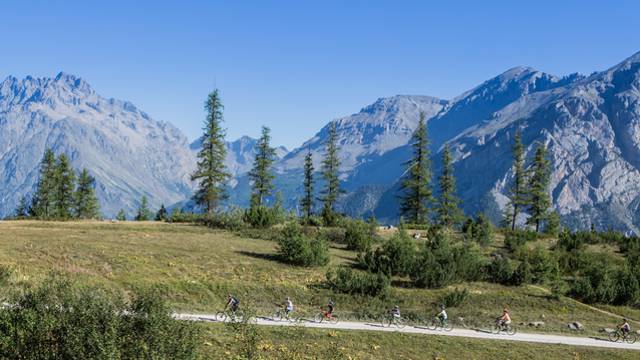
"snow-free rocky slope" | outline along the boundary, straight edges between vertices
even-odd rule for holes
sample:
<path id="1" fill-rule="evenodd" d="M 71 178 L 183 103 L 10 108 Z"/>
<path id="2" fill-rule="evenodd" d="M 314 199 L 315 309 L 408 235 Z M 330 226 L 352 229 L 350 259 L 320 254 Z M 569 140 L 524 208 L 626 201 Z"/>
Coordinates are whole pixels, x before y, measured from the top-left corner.
<path id="1" fill-rule="evenodd" d="M 397 96 L 379 99 L 359 112 L 333 121 L 338 129 L 342 160 L 341 177 L 346 192 L 339 204 L 341 210 L 353 216 L 375 215 L 385 221 L 398 221 L 398 179 L 404 171 L 403 162 L 409 158 L 411 150 L 407 144 L 418 122 L 419 113 L 424 112 L 427 118 L 433 156 L 434 181 L 439 171 L 442 145 L 450 142 L 454 155 L 459 194 L 468 215 L 485 210 L 496 221 L 507 201 L 508 186 L 511 176 L 511 148 L 515 132 L 521 130 L 529 158 L 538 142 L 548 145 L 552 168 L 551 193 L 555 207 L 571 227 L 587 227 L 592 223 L 604 227 L 638 231 L 640 223 L 640 58 L 638 53 L 608 70 L 585 77 L 577 74 L 559 77 L 524 67 L 513 68 L 448 101 L 427 96 Z M 7 79 L 0 86 L 0 215 L 5 215 L 14 208 L 20 196 L 32 189 L 37 175 L 37 165 L 46 146 L 71 154 L 75 167 L 86 166 L 98 180 L 98 191 L 106 213 L 111 214 L 121 207 L 132 209 L 142 194 L 147 194 L 155 205 L 184 201 L 189 197 L 193 186 L 188 179 L 199 143 L 189 144 L 180 132 L 168 124 L 155 121 L 129 103 L 100 97 L 83 80 L 61 73 L 54 79 Z M 304 154 L 311 150 L 318 171 L 329 128 L 328 124 L 298 148 L 288 152 L 280 147 L 276 170 L 276 185 L 289 208 L 296 209 L 302 190 L 302 170 Z M 252 164 L 256 140 L 244 137 L 228 145 L 229 153 L 227 163 L 235 177 L 230 185 L 230 203 L 243 206 L 247 204 L 250 186 L 246 174 Z"/>
<path id="2" fill-rule="evenodd" d="M 86 81 L 73 75 L 61 73 L 54 78 L 36 78 L 30 77 L 20 80 L 10 76 L 0 83 L 0 217 L 11 215 L 21 196 L 32 194 L 38 175 L 39 164 L 46 148 L 52 148 L 57 154 L 66 153 L 71 159 L 73 166 L 78 169 L 86 167 L 96 179 L 96 187 L 103 213 L 107 216 L 113 216 L 122 207 L 132 216 L 142 195 L 147 195 L 153 207 L 159 207 L 162 202 L 167 205 L 183 200 L 191 195 L 193 185 L 189 179 L 195 163 L 195 143 L 190 147 L 188 140 L 180 131 L 168 123 L 156 121 L 129 102 L 105 98 L 96 93 Z M 244 137 L 228 144 L 229 153 L 226 161 L 235 176 L 248 170 L 254 151 L 255 139 Z M 287 150 L 279 149 L 280 155 Z"/>

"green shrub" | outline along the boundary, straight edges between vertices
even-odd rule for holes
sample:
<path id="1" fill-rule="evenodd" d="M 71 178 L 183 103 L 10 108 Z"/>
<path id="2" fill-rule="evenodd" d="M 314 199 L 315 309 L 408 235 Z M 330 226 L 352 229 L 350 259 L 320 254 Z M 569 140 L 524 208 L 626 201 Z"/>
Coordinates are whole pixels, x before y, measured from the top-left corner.
<path id="1" fill-rule="evenodd" d="M 423 246 L 414 264 L 411 274 L 411 278 L 418 287 L 435 288 L 439 288 L 447 285 L 456 280 L 455 263 L 454 255 L 450 247 L 448 238 L 442 234 L 439 237 L 433 238 L 430 244 L 426 243 Z"/>
<path id="2" fill-rule="evenodd" d="M 474 241 L 480 245 L 484 247 L 490 245 L 493 240 L 493 226 L 487 217 L 483 213 L 479 213 L 476 217 L 473 226 L 472 232 Z"/>
<path id="3" fill-rule="evenodd" d="M 361 264 L 370 271 L 375 273 L 380 272 L 390 276 L 393 275 L 398 275 L 402 276 L 407 275 L 412 271 L 416 253 L 416 247 L 415 243 L 404 230 L 400 229 L 396 234 L 385 242 L 381 247 L 374 250 L 370 250 L 365 253 L 361 253 L 358 258 Z"/>
<path id="4" fill-rule="evenodd" d="M 254 228 L 259 228 L 261 229 L 268 228 L 282 221 L 283 217 L 282 211 L 278 208 L 272 207 L 274 208 L 263 206 L 253 206 L 245 211 L 243 218 L 244 222 L 248 224 Z"/>
<path id="5" fill-rule="evenodd" d="M 527 230 L 516 230 L 512 231 L 507 231 L 505 234 L 505 238 L 504 242 L 506 247 L 512 252 L 516 251 L 518 249 L 523 246 L 526 242 L 533 241 L 537 239 L 537 233 L 533 231 Z"/>
<path id="6" fill-rule="evenodd" d="M 282 229 L 279 241 L 279 255 L 282 261 L 290 264 L 304 266 L 317 266 L 326 265 L 329 261 L 329 252 L 327 243 L 323 239 L 319 237 L 312 239 L 303 233 L 301 226 L 296 223 L 289 223 Z"/>
<path id="7" fill-rule="evenodd" d="M 511 279 L 510 284 L 517 286 L 524 284 L 532 283 L 533 277 L 530 264 L 528 258 L 524 258 L 521 262 L 512 275 Z"/>
<path id="8" fill-rule="evenodd" d="M 205 216 L 204 220 L 206 225 L 213 228 L 220 229 L 235 231 L 241 230 L 247 227 L 247 224 L 243 221 L 244 214 L 242 210 L 238 209 L 234 209 L 229 211 L 223 212 L 219 212 L 211 214 Z"/>
<path id="9" fill-rule="evenodd" d="M 498 283 L 505 285 L 511 285 L 513 277 L 514 271 L 513 267 L 510 262 L 508 258 L 501 256 L 495 256 L 491 262 L 487 266 L 486 272 L 488 281 Z"/>
<path id="10" fill-rule="evenodd" d="M 359 251 L 361 252 L 370 250 L 376 236 L 376 231 L 375 226 L 361 220 L 352 220 L 347 223 L 344 235 L 344 240 L 347 246 L 351 250 Z"/>
<path id="11" fill-rule="evenodd" d="M 388 293 L 390 285 L 390 281 L 388 277 L 381 273 L 374 274 L 358 272 L 353 271 L 351 268 L 340 266 L 335 271 L 331 270 L 327 272 L 326 276 L 328 284 L 333 291 L 350 294 L 355 294 L 369 296 L 383 296 Z"/>
<path id="12" fill-rule="evenodd" d="M 558 236 L 561 230 L 562 226 L 562 225 L 559 213 L 557 211 L 553 211 L 549 213 L 544 230 L 545 234 L 553 236 Z"/>
<path id="13" fill-rule="evenodd" d="M 162 294 L 155 292 L 146 292 L 134 297 L 130 304 L 126 304 L 121 297 L 99 288 L 80 287 L 58 278 L 52 278 L 38 287 L 26 289 L 20 293 L 12 295 L 8 301 L 16 305 L 0 310 L 0 358 L 7 359 L 182 359 L 195 359 L 198 340 L 197 328 L 186 322 L 180 322 L 172 318 L 170 310 L 164 302 Z"/>
<path id="14" fill-rule="evenodd" d="M 325 224 L 324 223 L 322 217 L 313 215 L 307 218 L 301 218 L 300 220 L 302 225 L 321 227 Z"/>
<path id="15" fill-rule="evenodd" d="M 320 228 L 320 236 L 326 240 L 327 242 L 341 244 L 346 244 L 345 235 L 345 229 L 340 227 L 335 227 L 331 228 Z"/>
<path id="16" fill-rule="evenodd" d="M 457 307 L 463 304 L 468 299 L 470 294 L 467 288 L 459 289 L 457 288 L 450 291 L 443 295 L 441 299 L 441 303 L 447 308 Z"/>
<path id="17" fill-rule="evenodd" d="M 554 255 L 540 246 L 531 251 L 527 260 L 530 265 L 531 270 L 532 282 L 537 283 L 542 283 L 553 280 L 559 276 L 559 265 Z"/>

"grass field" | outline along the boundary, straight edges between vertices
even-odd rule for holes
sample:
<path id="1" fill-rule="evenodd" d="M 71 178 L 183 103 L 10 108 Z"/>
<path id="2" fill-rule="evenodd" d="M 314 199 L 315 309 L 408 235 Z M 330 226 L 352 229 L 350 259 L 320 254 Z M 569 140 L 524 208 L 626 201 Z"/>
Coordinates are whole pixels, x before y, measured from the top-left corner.
<path id="1" fill-rule="evenodd" d="M 390 297 L 383 299 L 334 294 L 322 286 L 326 270 L 333 265 L 353 263 L 356 254 L 336 247 L 331 248 L 332 261 L 327 267 L 307 269 L 285 265 L 275 260 L 276 243 L 272 241 L 240 237 L 230 232 L 183 224 L 87 222 L 52 223 L 24 221 L 0 222 L 0 263 L 14 270 L 8 282 L 9 286 L 41 282 L 52 271 L 71 274 L 82 283 L 97 284 L 126 291 L 153 285 L 161 285 L 166 288 L 169 301 L 177 311 L 214 312 L 222 307 L 227 293 L 236 293 L 244 307 L 250 307 L 263 314 L 269 314 L 289 295 L 296 304 L 299 312 L 311 315 L 332 296 L 337 302 L 337 313 L 343 318 L 374 318 L 397 303 L 405 314 L 430 318 L 446 289 L 432 290 L 414 289 L 401 280 L 396 280 Z M 464 284 L 471 292 L 471 298 L 458 308 L 449 309 L 451 319 L 463 317 L 468 326 L 488 327 L 504 306 L 510 307 L 515 322 L 544 321 L 546 326 L 527 331 L 569 333 L 566 323 L 579 320 L 587 327 L 580 335 L 595 334 L 600 328 L 611 327 L 618 319 L 566 298 L 555 299 L 545 289 L 534 286 L 510 287 L 487 283 Z M 637 310 L 609 306 L 605 309 L 614 313 L 637 315 Z"/>
<path id="2" fill-rule="evenodd" d="M 341 331 L 280 327 L 260 327 L 257 334 L 256 348 L 262 359 L 378 359 L 382 360 L 393 359 L 429 359 L 434 360 L 457 359 L 536 359 L 544 360 L 555 359 L 588 360 L 637 359 L 637 352 L 609 349 L 585 348 L 550 344 L 546 345 L 515 342 L 503 342 L 442 336 L 424 336 L 400 333 L 382 333 L 359 331 Z M 205 337 L 202 349 L 204 357 L 214 359 L 226 359 L 245 350 L 247 346 L 247 337 L 229 331 L 222 325 L 202 325 Z"/>

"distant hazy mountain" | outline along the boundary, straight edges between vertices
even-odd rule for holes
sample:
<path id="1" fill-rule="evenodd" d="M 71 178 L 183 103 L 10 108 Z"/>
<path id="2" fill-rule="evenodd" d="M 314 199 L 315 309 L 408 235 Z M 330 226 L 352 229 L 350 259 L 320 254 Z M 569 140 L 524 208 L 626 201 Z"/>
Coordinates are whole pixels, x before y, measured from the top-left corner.
<path id="1" fill-rule="evenodd" d="M 411 153 L 408 143 L 417 125 L 420 111 L 426 114 L 433 157 L 434 182 L 439 172 L 442 144 L 449 142 L 454 154 L 459 195 L 468 214 L 484 210 L 497 221 L 507 201 L 508 185 L 511 179 L 511 148 L 515 132 L 521 130 L 529 158 L 538 142 L 547 144 L 552 165 L 551 194 L 556 208 L 572 227 L 586 227 L 593 224 L 637 231 L 640 225 L 640 57 L 640 52 L 610 69 L 587 77 L 576 74 L 559 77 L 524 67 L 513 68 L 448 101 L 426 96 L 397 96 L 380 99 L 356 113 L 333 121 L 338 129 L 342 163 L 340 178 L 346 193 L 340 201 L 339 209 L 353 216 L 375 215 L 385 221 L 398 221 L 398 180 Z M 75 167 L 87 167 L 98 180 L 98 193 L 106 213 L 111 214 L 121 207 L 132 210 L 142 194 L 148 195 L 154 205 L 175 203 L 189 198 L 193 186 L 189 180 L 200 142 L 189 143 L 180 132 L 168 124 L 155 121 L 129 103 L 99 97 L 83 80 L 61 73 L 54 79 L 6 79 L 0 86 L 0 216 L 14 208 L 20 196 L 32 190 L 41 156 L 46 146 L 71 155 Z M 329 128 L 328 124 L 313 137 L 291 152 L 278 147 L 276 188 L 282 192 L 287 207 L 296 209 L 302 190 L 302 167 L 305 154 L 311 151 L 318 172 Z M 243 206 L 248 202 L 250 186 L 247 176 L 255 154 L 256 139 L 243 137 L 228 144 L 227 164 L 234 177 L 229 187 L 230 203 Z"/>
<path id="2" fill-rule="evenodd" d="M 51 148 L 57 153 L 65 153 L 70 156 L 73 166 L 79 169 L 85 166 L 96 179 L 98 196 L 104 213 L 113 216 L 121 207 L 131 213 L 142 195 L 147 195 L 152 205 L 159 206 L 161 202 L 174 202 L 190 195 L 191 189 L 188 179 L 193 162 L 186 137 L 172 125 L 154 120 L 129 102 L 104 98 L 98 95 L 83 79 L 61 72 L 54 78 L 27 78 L 20 80 L 10 76 L 0 84 L 0 215 L 6 215 L 12 212 L 21 196 L 32 192 L 38 176 L 39 163 L 46 148 Z"/>

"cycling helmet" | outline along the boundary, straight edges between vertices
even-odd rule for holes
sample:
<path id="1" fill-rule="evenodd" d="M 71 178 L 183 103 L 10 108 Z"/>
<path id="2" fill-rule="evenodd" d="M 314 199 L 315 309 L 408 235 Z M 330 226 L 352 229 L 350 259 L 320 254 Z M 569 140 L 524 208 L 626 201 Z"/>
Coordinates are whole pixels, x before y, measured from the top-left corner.
<path id="1" fill-rule="evenodd" d="M 444 310 L 445 309 L 445 305 L 444 304 L 440 304 L 440 309 Z"/>

